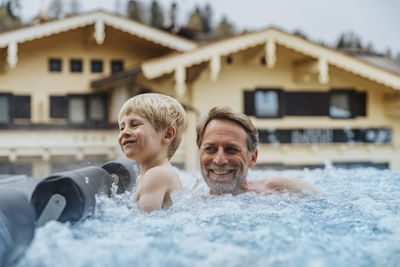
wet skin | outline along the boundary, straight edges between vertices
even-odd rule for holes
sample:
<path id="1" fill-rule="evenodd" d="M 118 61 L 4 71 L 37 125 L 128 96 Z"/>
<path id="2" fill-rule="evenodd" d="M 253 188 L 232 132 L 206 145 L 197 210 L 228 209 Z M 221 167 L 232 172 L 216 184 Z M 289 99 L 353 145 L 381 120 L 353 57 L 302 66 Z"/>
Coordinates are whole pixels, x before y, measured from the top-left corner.
<path id="1" fill-rule="evenodd" d="M 147 119 L 133 113 L 131 113 L 123 117 L 120 123 L 120 131 L 118 139 L 118 142 L 122 150 L 126 157 L 136 160 L 142 164 L 148 163 L 152 161 L 157 161 L 158 159 L 154 158 L 154 155 L 157 155 L 161 145 L 161 141 L 163 133 L 161 130 L 157 132 Z"/>
<path id="2" fill-rule="evenodd" d="M 203 139 L 200 148 L 200 162 L 202 175 L 210 188 L 210 192 L 215 194 L 232 193 L 245 182 L 248 168 L 254 166 L 257 158 L 257 153 L 249 153 L 247 147 L 247 135 L 244 129 L 237 124 L 227 120 L 222 120 L 214 119 L 207 125 L 203 135 Z"/>

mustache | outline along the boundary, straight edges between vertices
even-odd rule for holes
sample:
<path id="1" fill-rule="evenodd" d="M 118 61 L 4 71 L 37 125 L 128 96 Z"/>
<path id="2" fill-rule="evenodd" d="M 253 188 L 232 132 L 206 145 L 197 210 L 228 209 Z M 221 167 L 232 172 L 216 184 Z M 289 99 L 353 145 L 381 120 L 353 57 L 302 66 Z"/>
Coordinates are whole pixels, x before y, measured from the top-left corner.
<path id="1" fill-rule="evenodd" d="M 211 164 L 206 167 L 207 170 L 213 169 L 214 170 L 225 171 L 229 171 L 234 170 L 237 169 L 232 166 L 227 164 L 225 165 L 221 165 Z"/>

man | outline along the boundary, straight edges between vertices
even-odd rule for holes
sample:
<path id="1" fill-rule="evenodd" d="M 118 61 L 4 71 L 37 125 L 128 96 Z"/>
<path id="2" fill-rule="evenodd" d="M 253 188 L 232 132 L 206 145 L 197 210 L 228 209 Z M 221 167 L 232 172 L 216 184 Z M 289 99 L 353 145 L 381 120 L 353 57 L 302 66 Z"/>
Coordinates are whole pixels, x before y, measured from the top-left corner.
<path id="1" fill-rule="evenodd" d="M 230 193 L 234 195 L 249 192 L 255 192 L 258 194 L 263 194 L 278 193 L 287 191 L 291 193 L 311 193 L 316 194 L 321 192 L 317 188 L 310 184 L 298 179 L 277 177 L 277 178 L 247 181 L 247 169 L 255 166 L 258 153 L 257 145 L 258 139 L 258 132 L 247 115 L 233 111 L 230 107 L 213 107 L 206 115 L 201 118 L 196 127 L 197 135 L 197 143 L 200 153 L 200 162 L 202 175 L 210 188 L 210 194 L 218 194 Z"/>

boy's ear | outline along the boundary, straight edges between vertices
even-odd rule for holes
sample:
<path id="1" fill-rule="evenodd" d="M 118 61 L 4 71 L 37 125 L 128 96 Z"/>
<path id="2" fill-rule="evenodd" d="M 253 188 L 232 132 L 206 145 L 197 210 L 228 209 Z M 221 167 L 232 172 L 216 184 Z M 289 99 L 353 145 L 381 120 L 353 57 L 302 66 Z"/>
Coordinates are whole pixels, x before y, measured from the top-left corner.
<path id="1" fill-rule="evenodd" d="M 162 140 L 162 141 L 164 144 L 168 144 L 172 142 L 176 135 L 176 129 L 171 124 L 164 129 L 164 134 Z"/>

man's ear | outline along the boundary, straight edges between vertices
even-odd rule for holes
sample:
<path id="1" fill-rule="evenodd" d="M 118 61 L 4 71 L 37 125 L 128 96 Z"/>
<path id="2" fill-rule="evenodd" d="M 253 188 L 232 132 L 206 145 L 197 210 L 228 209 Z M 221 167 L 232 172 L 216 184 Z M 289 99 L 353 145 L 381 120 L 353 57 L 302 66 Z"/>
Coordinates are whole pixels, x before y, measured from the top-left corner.
<path id="1" fill-rule="evenodd" d="M 171 124 L 164 129 L 164 133 L 162 138 L 162 142 L 163 144 L 167 144 L 171 143 L 174 138 L 175 138 L 176 134 L 176 129 Z"/>
<path id="2" fill-rule="evenodd" d="M 255 152 L 252 154 L 251 154 L 249 162 L 249 167 L 252 168 L 255 166 L 257 160 L 258 154 L 258 149 L 256 148 Z"/>

